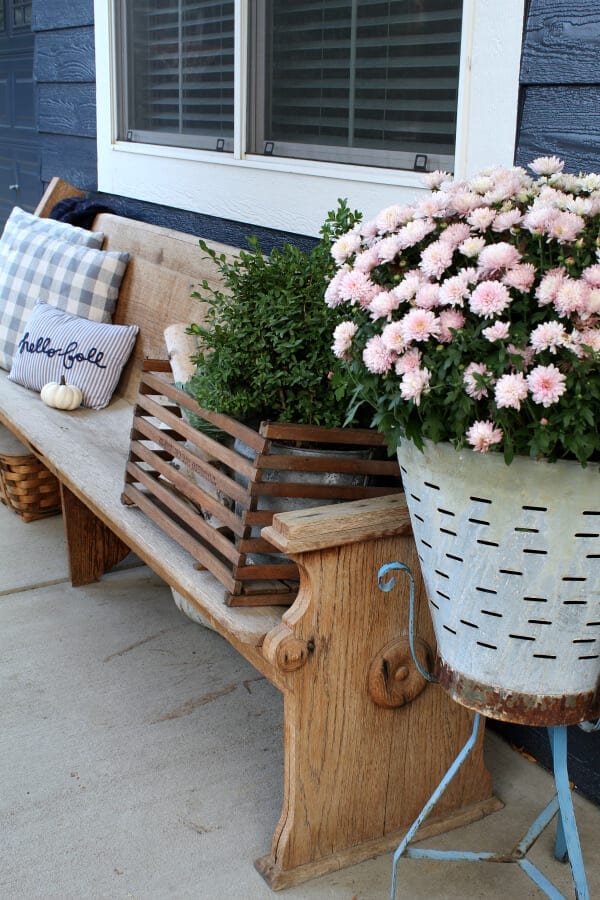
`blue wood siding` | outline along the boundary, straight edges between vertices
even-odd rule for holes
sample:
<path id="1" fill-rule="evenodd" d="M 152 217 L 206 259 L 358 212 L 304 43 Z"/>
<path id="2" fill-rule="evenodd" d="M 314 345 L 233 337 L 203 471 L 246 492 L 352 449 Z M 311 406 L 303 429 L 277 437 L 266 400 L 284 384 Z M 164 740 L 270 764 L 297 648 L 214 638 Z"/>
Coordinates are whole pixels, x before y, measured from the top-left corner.
<path id="1" fill-rule="evenodd" d="M 567 172 L 600 171 L 600 72 L 598 61 L 600 50 L 600 4 L 595 0 L 530 0 L 526 19 L 521 69 L 521 115 L 515 161 L 520 165 L 526 165 L 539 155 L 557 155 L 565 160 Z"/>

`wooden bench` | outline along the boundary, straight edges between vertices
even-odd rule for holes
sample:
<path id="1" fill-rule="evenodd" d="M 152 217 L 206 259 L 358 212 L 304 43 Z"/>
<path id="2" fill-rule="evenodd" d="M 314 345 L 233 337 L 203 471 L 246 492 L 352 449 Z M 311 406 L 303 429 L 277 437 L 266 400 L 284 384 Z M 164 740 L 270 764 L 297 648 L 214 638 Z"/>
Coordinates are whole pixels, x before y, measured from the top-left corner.
<path id="1" fill-rule="evenodd" d="M 79 409 L 69 413 L 46 407 L 37 394 L 8 381 L 6 372 L 0 373 L 0 419 L 60 479 L 70 572 L 73 586 L 97 580 L 132 550 L 173 588 L 284 695 L 283 809 L 269 853 L 255 864 L 273 889 L 283 888 L 377 855 L 395 847 L 469 733 L 472 715 L 452 703 L 437 685 L 425 685 L 411 663 L 407 639 L 407 585 L 401 582 L 389 595 L 378 590 L 376 573 L 382 564 L 398 558 L 419 569 L 402 494 L 277 516 L 267 536 L 301 566 L 300 594 L 291 607 L 235 608 L 223 604 L 223 590 L 211 574 L 193 567 L 191 557 L 136 508 L 121 503 L 132 416 L 142 357 L 165 358 L 163 329 L 175 321 L 198 321 L 202 313 L 199 302 L 190 298 L 194 283 L 215 277 L 194 237 L 109 214 L 100 214 L 93 227 L 106 233 L 105 249 L 124 249 L 132 254 L 113 321 L 140 325 L 138 344 L 111 404 L 104 410 Z M 481 741 L 422 833 L 436 833 L 474 820 L 499 807 L 484 763 Z M 79 193 L 56 178 L 49 186 L 36 213 L 46 216 L 56 201 Z M 421 582 L 418 582 L 418 618 L 419 634 L 433 647 L 434 643 Z"/>

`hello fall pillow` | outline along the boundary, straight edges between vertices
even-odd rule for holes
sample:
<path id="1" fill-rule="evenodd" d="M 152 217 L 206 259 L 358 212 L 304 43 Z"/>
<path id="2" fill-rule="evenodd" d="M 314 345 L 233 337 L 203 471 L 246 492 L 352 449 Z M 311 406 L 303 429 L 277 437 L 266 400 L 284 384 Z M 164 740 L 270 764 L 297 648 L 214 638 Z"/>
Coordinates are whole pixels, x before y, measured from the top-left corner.
<path id="1" fill-rule="evenodd" d="M 107 406 L 117 385 L 121 373 L 133 349 L 139 329 L 137 325 L 115 325 L 96 322 L 65 312 L 40 301 L 34 308 L 17 345 L 9 378 L 26 387 L 38 391 L 48 382 L 59 382 L 64 374 L 67 383 L 77 385 L 83 393 L 82 405 L 96 409 Z"/>

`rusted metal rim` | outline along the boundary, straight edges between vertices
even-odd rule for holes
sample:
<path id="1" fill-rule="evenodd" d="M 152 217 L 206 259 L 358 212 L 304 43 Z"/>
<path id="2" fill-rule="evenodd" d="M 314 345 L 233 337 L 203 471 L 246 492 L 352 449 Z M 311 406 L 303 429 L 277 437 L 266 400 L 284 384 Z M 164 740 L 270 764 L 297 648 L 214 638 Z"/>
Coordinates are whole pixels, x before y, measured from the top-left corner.
<path id="1" fill-rule="evenodd" d="M 488 717 L 517 724 L 545 726 L 574 725 L 600 716 L 600 684 L 593 690 L 575 694 L 555 695 L 530 694 L 505 690 L 498 686 L 476 681 L 451 668 L 443 660 L 439 660 L 439 682 L 455 701 Z"/>

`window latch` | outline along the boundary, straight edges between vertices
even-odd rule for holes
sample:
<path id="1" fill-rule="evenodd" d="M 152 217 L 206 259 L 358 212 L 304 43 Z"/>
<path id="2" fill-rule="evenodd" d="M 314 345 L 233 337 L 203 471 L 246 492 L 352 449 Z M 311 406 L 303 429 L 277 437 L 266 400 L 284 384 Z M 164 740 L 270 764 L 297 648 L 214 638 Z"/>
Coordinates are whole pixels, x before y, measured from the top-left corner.
<path id="1" fill-rule="evenodd" d="M 416 171 L 426 171 L 428 159 L 428 155 L 424 154 L 416 154 L 414 160 L 413 169 Z"/>
<path id="2" fill-rule="evenodd" d="M 274 142 L 270 141 L 267 141 L 266 143 L 265 141 L 263 153 L 266 156 L 272 156 L 274 151 Z"/>

